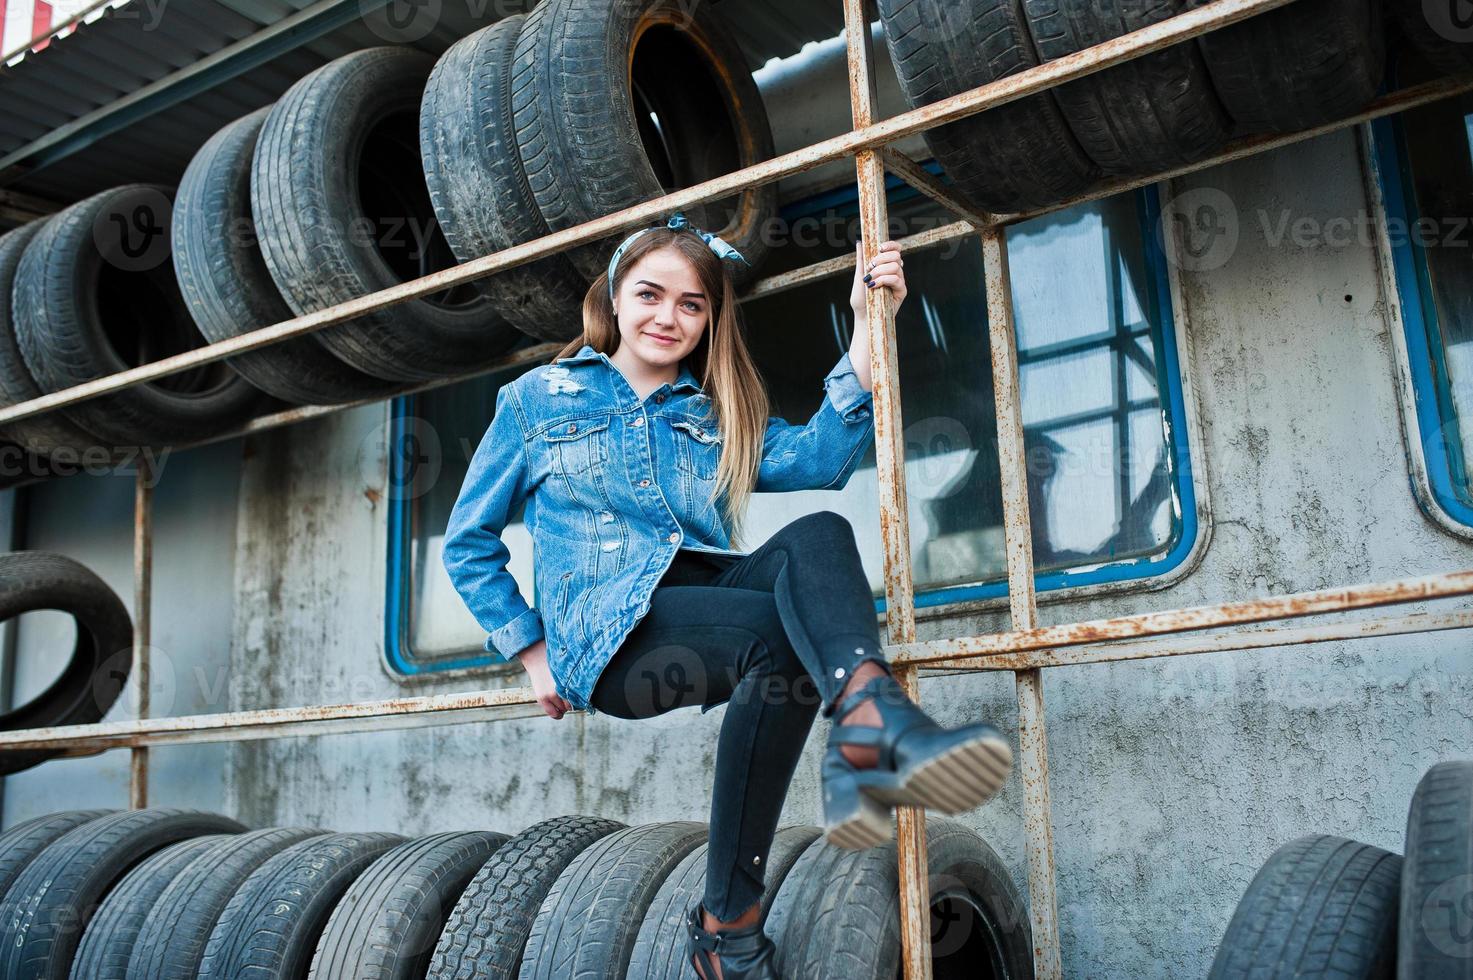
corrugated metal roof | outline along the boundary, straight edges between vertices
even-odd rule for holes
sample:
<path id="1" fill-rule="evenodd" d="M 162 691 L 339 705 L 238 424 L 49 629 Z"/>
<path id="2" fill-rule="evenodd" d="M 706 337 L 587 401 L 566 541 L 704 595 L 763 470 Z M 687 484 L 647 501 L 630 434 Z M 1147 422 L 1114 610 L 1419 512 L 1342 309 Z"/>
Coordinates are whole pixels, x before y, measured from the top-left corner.
<path id="1" fill-rule="evenodd" d="M 521 8 L 520 0 L 419 0 L 406 31 L 396 32 L 377 0 L 130 0 L 0 70 L 0 186 L 64 205 L 100 190 L 132 181 L 175 183 L 195 151 L 219 127 L 278 98 L 294 81 L 334 58 L 363 48 L 399 42 L 437 55 L 462 36 Z M 842 6 L 829 0 L 709 0 L 725 17 L 754 70 L 772 58 L 795 54 L 805 42 L 835 36 L 842 28 Z"/>

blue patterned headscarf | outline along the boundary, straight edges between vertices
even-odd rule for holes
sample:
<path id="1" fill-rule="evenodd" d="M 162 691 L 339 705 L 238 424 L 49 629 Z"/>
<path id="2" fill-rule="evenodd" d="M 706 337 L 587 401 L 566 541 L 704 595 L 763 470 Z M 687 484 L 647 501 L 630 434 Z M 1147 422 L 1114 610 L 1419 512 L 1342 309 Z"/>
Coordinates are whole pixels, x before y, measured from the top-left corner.
<path id="1" fill-rule="evenodd" d="M 697 234 L 720 259 L 734 259 L 749 265 L 740 252 L 718 236 L 700 229 L 689 223 L 682 212 L 676 210 L 663 227 L 671 229 L 685 229 Z M 608 264 L 607 275 L 610 300 L 613 304 L 615 294 L 614 283 L 616 267 L 625 250 L 634 240 L 647 231 L 655 230 L 659 225 L 652 228 L 639 229 L 624 239 L 614 252 Z"/>

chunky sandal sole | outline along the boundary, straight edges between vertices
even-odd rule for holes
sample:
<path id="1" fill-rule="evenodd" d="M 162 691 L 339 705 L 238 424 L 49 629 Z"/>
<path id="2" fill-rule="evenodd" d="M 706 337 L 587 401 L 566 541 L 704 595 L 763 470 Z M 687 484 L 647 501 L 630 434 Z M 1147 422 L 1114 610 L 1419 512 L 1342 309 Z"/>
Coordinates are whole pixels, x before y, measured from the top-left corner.
<path id="1" fill-rule="evenodd" d="M 850 850 L 861 850 L 876 846 L 890 839 L 893 834 L 893 813 L 890 807 L 880 803 L 868 796 L 860 794 L 856 807 L 835 823 L 825 822 L 824 831 L 825 840 L 831 845 Z"/>
<path id="2" fill-rule="evenodd" d="M 994 734 L 982 736 L 959 744 L 900 773 L 887 785 L 861 782 L 860 789 L 863 794 L 888 806 L 903 805 L 929 807 L 952 817 L 970 811 L 988 800 L 999 791 L 1011 771 L 1012 753 L 1006 741 Z"/>

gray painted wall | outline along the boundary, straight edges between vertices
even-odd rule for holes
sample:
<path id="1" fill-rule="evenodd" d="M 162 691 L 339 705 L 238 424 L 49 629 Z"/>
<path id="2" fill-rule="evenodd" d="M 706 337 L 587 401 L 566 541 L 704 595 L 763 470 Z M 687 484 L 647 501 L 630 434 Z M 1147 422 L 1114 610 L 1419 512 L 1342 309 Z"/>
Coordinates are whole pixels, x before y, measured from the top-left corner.
<path id="1" fill-rule="evenodd" d="M 1074 977 L 1173 977 L 1203 975 L 1242 888 L 1273 848 L 1305 832 L 1338 833 L 1399 851 L 1409 794 L 1427 765 L 1465 754 L 1473 729 L 1465 661 L 1469 637 L 1458 633 L 1054 670 L 1045 675 L 1065 972 Z M 1408 480 L 1386 311 L 1371 250 L 1269 244 L 1256 213 L 1351 217 L 1366 207 L 1353 136 L 1344 134 L 1223 167 L 1182 182 L 1177 191 L 1209 186 L 1229 194 L 1242 220 L 1238 251 L 1223 268 L 1181 275 L 1183 360 L 1201 410 L 1192 431 L 1199 489 L 1211 502 L 1195 564 L 1167 587 L 1045 603 L 1045 624 L 1208 603 L 1470 567 L 1473 547 L 1435 527 L 1417 508 Z M 225 680 L 223 703 L 189 681 L 179 684 L 174 711 L 260 708 L 518 685 L 516 675 L 400 681 L 382 667 L 385 554 L 384 407 L 370 407 L 169 460 L 158 499 L 156 640 L 183 678 L 195 668 Z M 684 712 L 641 723 L 582 716 L 156 751 L 154 800 L 220 808 L 254 826 L 299 824 L 413 834 L 471 827 L 513 832 L 548 816 L 582 811 L 632 822 L 706 818 L 720 711 Z M 37 491 L 32 545 L 63 549 L 97 568 L 129 601 L 128 480 L 53 483 Z M 5 823 L 54 809 L 126 802 L 126 753 L 54 763 L 6 781 Z M 946 723 L 980 718 L 1017 730 L 1010 676 L 933 676 L 922 681 L 924 703 Z M 1024 881 L 1020 784 L 1014 777 L 999 798 L 967 818 Z M 812 734 L 785 809 L 785 822 L 815 821 L 823 726 Z M 1005 629 L 999 610 L 953 609 L 920 622 L 922 639 Z"/>

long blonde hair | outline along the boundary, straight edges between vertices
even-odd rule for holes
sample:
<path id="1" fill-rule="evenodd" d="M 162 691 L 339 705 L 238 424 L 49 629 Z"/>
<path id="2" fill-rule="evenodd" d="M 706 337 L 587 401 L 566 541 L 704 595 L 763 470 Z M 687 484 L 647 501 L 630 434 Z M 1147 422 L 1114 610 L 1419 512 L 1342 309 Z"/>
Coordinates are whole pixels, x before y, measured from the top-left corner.
<path id="1" fill-rule="evenodd" d="M 707 296 L 718 298 L 712 303 L 705 330 L 698 344 L 684 360 L 710 399 L 710 408 L 721 437 L 721 452 L 712 500 L 724 498 L 724 515 L 732 546 L 736 549 L 742 523 L 760 464 L 770 405 L 766 389 L 746 346 L 735 289 L 727 267 L 696 234 L 688 231 L 661 227 L 645 231 L 626 248 L 615 271 L 615 291 L 641 257 L 658 248 L 672 248 L 681 253 L 694 268 Z M 607 274 L 601 274 L 589 287 L 582 304 L 583 333 L 558 353 L 557 358 L 572 356 L 585 344 L 609 356 L 619 348 L 621 338 L 611 300 Z"/>

